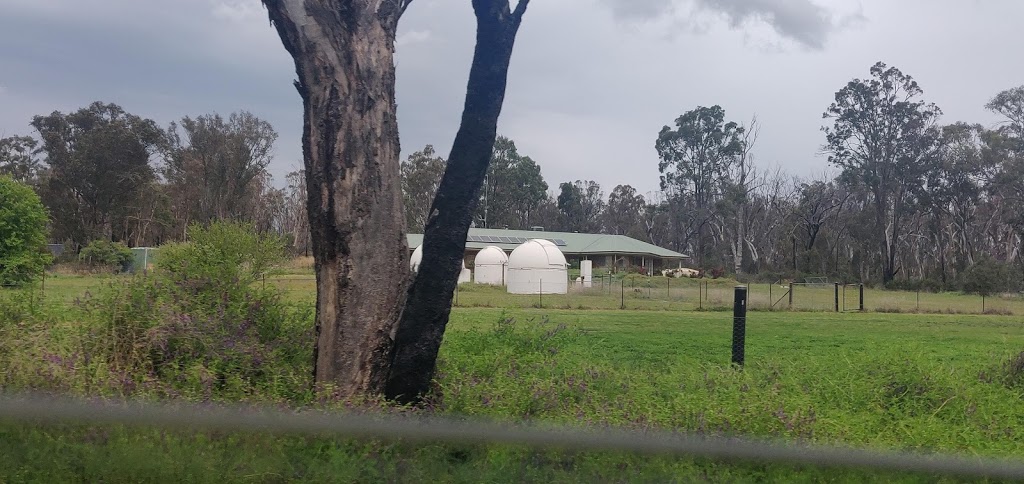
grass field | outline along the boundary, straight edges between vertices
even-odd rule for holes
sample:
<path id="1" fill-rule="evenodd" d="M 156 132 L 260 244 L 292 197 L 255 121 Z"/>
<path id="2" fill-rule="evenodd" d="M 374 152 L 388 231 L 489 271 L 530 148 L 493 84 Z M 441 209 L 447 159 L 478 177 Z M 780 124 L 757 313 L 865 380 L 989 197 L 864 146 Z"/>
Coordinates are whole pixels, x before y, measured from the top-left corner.
<path id="1" fill-rule="evenodd" d="M 543 308 L 458 307 L 454 310 L 441 356 L 438 386 L 426 412 L 556 424 L 666 429 L 728 435 L 736 434 L 807 442 L 1010 457 L 1024 455 L 1024 369 L 1018 356 L 1024 348 L 1024 325 L 1018 317 L 994 315 L 795 312 L 752 311 L 747 323 L 747 365 L 742 371 L 729 366 L 731 315 L 723 312 L 679 311 L 688 301 L 658 301 L 636 292 L 629 302 L 649 311 L 577 309 L 621 302 L 606 295 L 546 301 Z M 604 453 L 572 453 L 504 446 L 419 445 L 322 437 L 283 437 L 258 434 L 187 433 L 135 428 L 70 426 L 47 427 L 0 423 L 0 482 L 67 481 L 122 481 L 273 482 L 287 480 L 348 482 L 437 480 L 449 482 L 592 481 L 833 481 L 898 480 L 934 482 L 935 476 L 889 475 L 753 464 L 746 465 Z M 45 309 L 20 321 L 0 321 L 0 383 L 7 390 L 35 388 L 153 398 L 165 394 L 143 388 L 100 390 L 81 383 L 103 371 L 100 365 L 90 374 L 66 366 L 85 325 L 94 324 L 72 302 L 86 291 L 103 292 L 108 279 L 61 277 L 47 279 Z M 240 393 L 225 389 L 203 394 L 202 383 L 170 382 L 183 399 L 223 401 L 264 401 L 296 406 L 322 405 L 298 377 Z M 313 288 L 307 277 L 294 275 L 269 279 L 295 306 L 308 306 Z M 505 294 L 486 287 L 460 291 L 460 306 L 512 305 Z M 277 374 L 306 375 L 309 354 L 279 361 Z M 312 347 L 309 319 L 294 323 L 299 347 Z"/>
<path id="2" fill-rule="evenodd" d="M 600 309 L 658 310 L 686 311 L 693 310 L 732 310 L 734 281 L 725 279 L 713 280 L 671 279 L 660 277 L 627 276 L 623 278 L 596 280 L 591 288 L 574 287 L 565 295 L 512 295 L 500 287 L 465 284 L 460 285 L 455 301 L 458 307 Z M 1003 294 L 986 298 L 954 292 L 939 293 L 898 291 L 864 288 L 866 312 L 1024 315 L 1024 297 L 1018 294 Z M 748 284 L 749 307 L 753 310 L 782 310 L 835 312 L 835 289 L 831 286 L 796 285 L 793 289 L 793 304 L 789 305 L 788 286 L 765 284 Z M 69 302 L 89 291 L 123 278 L 118 276 L 50 275 L 46 280 L 44 292 L 48 300 Z M 268 276 L 256 284 L 279 289 L 289 300 L 308 302 L 315 300 L 315 279 L 304 264 L 296 263 L 299 268 Z M 841 312 L 858 310 L 858 288 L 854 286 L 840 287 L 839 300 Z"/>

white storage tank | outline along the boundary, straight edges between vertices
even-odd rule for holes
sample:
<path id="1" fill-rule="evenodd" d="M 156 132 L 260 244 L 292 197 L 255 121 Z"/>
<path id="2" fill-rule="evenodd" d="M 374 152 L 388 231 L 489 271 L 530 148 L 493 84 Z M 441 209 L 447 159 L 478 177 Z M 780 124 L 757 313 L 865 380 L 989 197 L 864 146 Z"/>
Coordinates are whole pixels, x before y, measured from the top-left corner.
<path id="1" fill-rule="evenodd" d="M 475 283 L 480 284 L 501 285 L 505 285 L 507 278 L 507 271 L 509 258 L 501 248 L 494 246 L 488 246 L 478 252 L 474 260 Z"/>
<path id="2" fill-rule="evenodd" d="M 423 256 L 423 246 L 419 245 L 413 252 L 410 259 L 410 268 L 414 274 L 417 272 Z M 462 266 L 458 280 L 458 283 L 463 283 L 470 282 L 472 275 L 471 271 L 466 268 L 464 259 L 462 262 Z"/>
<path id="3" fill-rule="evenodd" d="M 531 239 L 515 249 L 509 257 L 507 277 L 506 281 L 509 293 L 516 294 L 566 294 L 568 286 L 567 263 L 563 254 L 553 242 L 542 239 Z"/>

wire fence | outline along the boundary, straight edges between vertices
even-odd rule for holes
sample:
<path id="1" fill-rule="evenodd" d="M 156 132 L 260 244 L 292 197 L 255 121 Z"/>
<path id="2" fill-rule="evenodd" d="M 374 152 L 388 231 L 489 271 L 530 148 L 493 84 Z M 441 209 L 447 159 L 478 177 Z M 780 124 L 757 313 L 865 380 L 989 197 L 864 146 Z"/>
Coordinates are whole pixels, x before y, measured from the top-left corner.
<path id="1" fill-rule="evenodd" d="M 468 283 L 460 284 L 453 298 L 454 305 L 458 307 L 665 310 L 726 310 L 731 308 L 734 282 L 723 280 L 607 275 L 595 276 L 589 286 L 571 281 L 565 294 L 509 294 L 504 287 Z M 856 283 L 848 284 L 830 282 L 748 283 L 748 307 L 752 310 L 844 312 L 923 313 L 1024 315 L 1024 294 L 1000 294 L 988 296 L 950 292 L 894 291 L 871 288 Z M 87 278 L 52 275 L 31 286 L 21 287 L 52 302 L 56 299 L 72 300 L 80 296 L 90 287 Z M 315 300 L 315 276 L 308 274 L 268 274 L 256 282 L 264 287 L 276 287 L 292 300 Z M 93 285 L 101 285 L 115 276 L 108 276 Z M 0 290 L 8 292 L 19 288 L 3 286 Z"/>
<path id="2" fill-rule="evenodd" d="M 801 445 L 785 442 L 658 431 L 553 427 L 417 415 L 345 414 L 306 410 L 283 410 L 279 408 L 199 405 L 186 403 L 150 403 L 72 399 L 48 396 L 0 394 L 0 420 L 42 425 L 76 424 L 150 426 L 197 431 L 228 431 L 310 435 L 333 435 L 339 437 L 467 444 L 512 444 L 580 451 L 609 451 L 706 458 L 724 461 L 807 465 L 829 468 L 858 468 L 880 471 L 911 472 L 963 477 L 1024 480 L 1024 461 L 958 455 L 876 451 L 844 447 Z"/>

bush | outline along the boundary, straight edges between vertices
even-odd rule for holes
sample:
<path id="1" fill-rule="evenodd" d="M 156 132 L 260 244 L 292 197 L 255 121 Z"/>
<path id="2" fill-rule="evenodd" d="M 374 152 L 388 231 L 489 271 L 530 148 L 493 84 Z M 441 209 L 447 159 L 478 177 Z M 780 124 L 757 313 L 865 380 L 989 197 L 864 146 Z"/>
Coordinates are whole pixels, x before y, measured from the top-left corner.
<path id="1" fill-rule="evenodd" d="M 176 246 L 170 258 L 160 257 L 161 264 L 171 262 L 169 268 L 158 266 L 150 275 L 118 279 L 75 302 L 68 315 L 53 314 L 30 318 L 28 305 L 0 300 L 0 316 L 10 314 L 18 324 L 19 338 L 4 338 L 9 329 L 0 324 L 0 387 L 48 389 L 99 394 L 181 397 L 194 400 L 273 400 L 305 401 L 312 397 L 310 366 L 314 338 L 313 307 L 283 302 L 277 289 L 251 284 L 253 274 L 267 269 L 269 262 L 284 255 L 275 238 L 261 236 L 242 225 L 216 224 L 207 229 L 193 228 L 193 242 Z M 46 347 L 37 347 L 38 341 L 51 341 Z"/>
<path id="2" fill-rule="evenodd" d="M 1002 292 L 1006 290 L 1008 286 L 1008 271 L 1006 265 L 997 261 L 986 255 L 980 258 L 970 267 L 965 272 L 963 276 L 963 292 L 977 294 L 983 296 L 988 296 Z"/>
<path id="3" fill-rule="evenodd" d="M 52 259 L 46 248 L 46 227 L 48 220 L 48 215 L 37 194 L 27 185 L 16 182 L 8 176 L 0 176 L 0 285 L 12 285 L 19 286 L 29 282 L 43 272 Z"/>
<path id="4" fill-rule="evenodd" d="M 156 264 L 157 268 L 164 271 L 176 283 L 197 290 L 208 288 L 225 288 L 254 283 L 274 265 L 284 260 L 284 239 L 274 234 L 260 234 L 250 225 L 231 222 L 216 222 L 207 227 L 194 225 L 189 228 L 190 238 L 189 242 L 164 245 L 160 250 L 160 256 Z"/>
<path id="5" fill-rule="evenodd" d="M 134 258 L 131 250 L 123 242 L 113 242 L 105 240 L 96 240 L 91 242 L 85 247 L 81 251 L 78 258 L 81 263 L 94 268 L 103 267 L 109 268 L 116 272 L 125 271 L 129 268 Z"/>

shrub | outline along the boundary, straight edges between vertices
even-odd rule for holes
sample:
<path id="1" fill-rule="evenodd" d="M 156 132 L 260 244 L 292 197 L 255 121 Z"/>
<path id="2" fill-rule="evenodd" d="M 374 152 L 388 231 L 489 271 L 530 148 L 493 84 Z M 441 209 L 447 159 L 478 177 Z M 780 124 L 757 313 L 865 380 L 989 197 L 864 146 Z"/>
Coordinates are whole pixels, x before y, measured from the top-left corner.
<path id="1" fill-rule="evenodd" d="M 988 296 L 1005 291 L 1008 285 L 1008 273 L 1006 265 L 997 261 L 986 255 L 984 255 L 965 271 L 963 278 L 963 292 L 977 294 L 984 296 Z"/>
<path id="2" fill-rule="evenodd" d="M 284 240 L 275 234 L 261 234 L 249 225 L 231 222 L 215 222 L 208 227 L 190 226 L 190 241 L 183 243 L 169 244 L 161 247 L 160 257 L 156 264 L 157 268 L 163 270 L 175 283 L 198 290 L 208 286 L 223 288 L 249 284 L 256 281 L 274 265 L 284 260 Z"/>
<path id="3" fill-rule="evenodd" d="M 96 240 L 91 242 L 79 252 L 79 261 L 88 266 L 95 268 L 102 267 L 109 268 L 116 272 L 123 271 L 128 269 L 133 260 L 133 253 L 123 242 L 113 242 L 105 240 Z"/>
<path id="4" fill-rule="evenodd" d="M 40 349 L 30 346 L 36 338 L 23 336 L 13 341 L 11 349 L 3 346 L 5 329 L 0 323 L 0 386 L 19 386 L 108 394 L 166 396 L 200 400 L 237 400 L 260 399 L 298 401 L 312 397 L 309 367 L 314 338 L 313 309 L 307 305 L 293 305 L 283 302 L 277 289 L 251 284 L 253 275 L 268 268 L 269 262 L 283 255 L 283 249 L 274 238 L 259 235 L 244 226 L 235 224 L 216 224 L 207 229 L 193 228 L 193 241 L 176 246 L 169 258 L 161 257 L 160 264 L 171 263 L 170 268 L 160 266 L 146 277 L 119 278 L 74 303 L 70 318 L 54 317 L 20 330 L 62 335 L 57 343 Z M 18 371 L 25 375 L 46 374 L 44 379 L 5 380 L 3 367 L 9 363 L 42 366 Z M 10 312 L 23 321 L 24 306 L 0 303 L 0 315 Z M 4 358 L 4 352 L 18 352 Z"/>
<path id="5" fill-rule="evenodd" d="M 38 196 L 29 186 L 15 181 L 8 176 L 0 176 L 0 285 L 21 285 L 30 281 L 42 273 L 53 258 L 46 249 L 46 227 L 48 215 Z"/>

